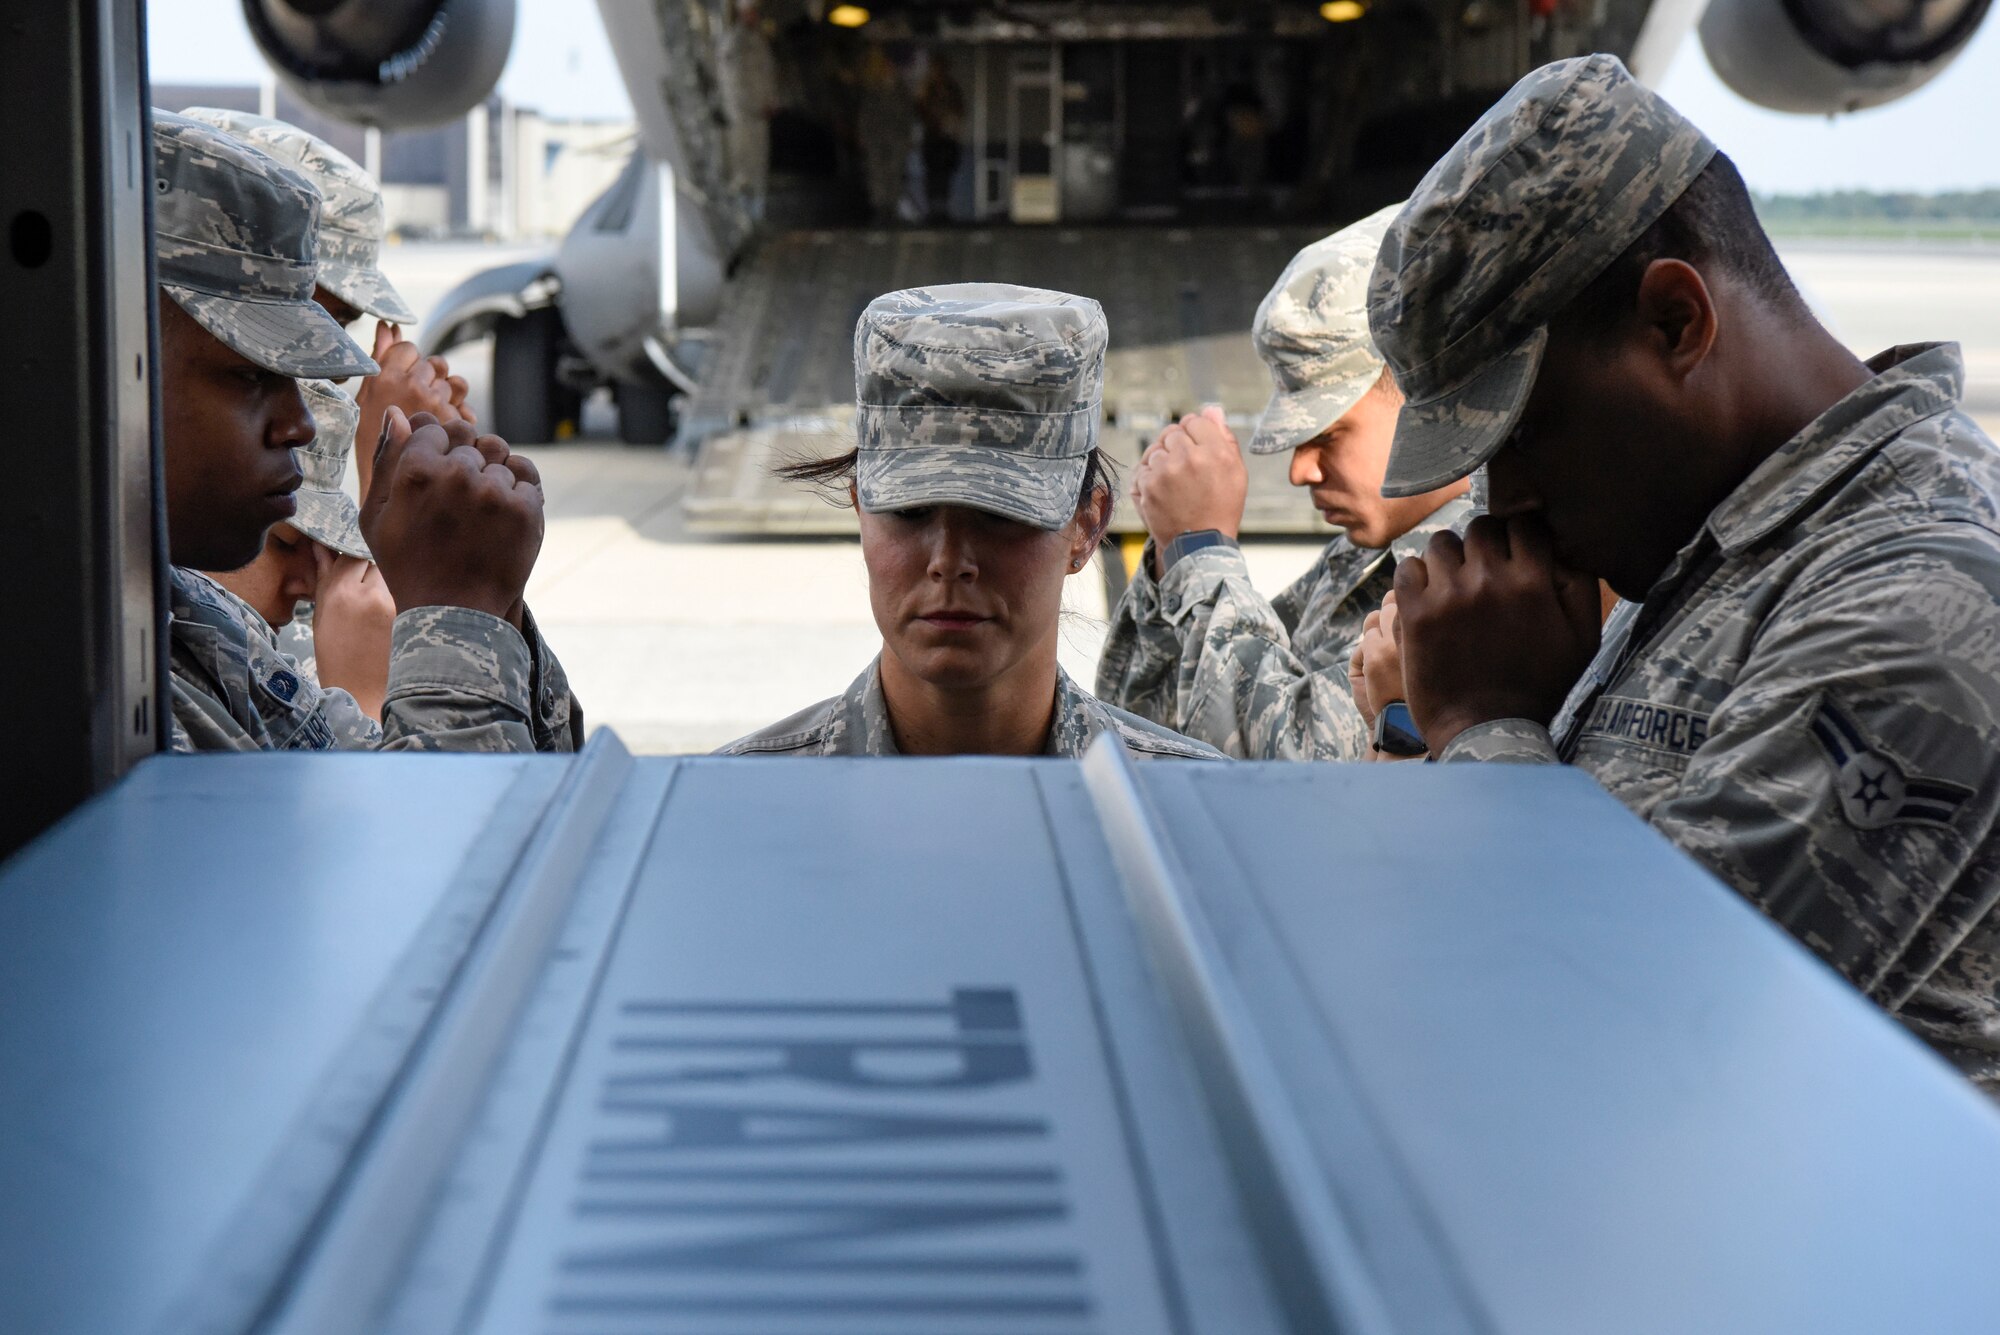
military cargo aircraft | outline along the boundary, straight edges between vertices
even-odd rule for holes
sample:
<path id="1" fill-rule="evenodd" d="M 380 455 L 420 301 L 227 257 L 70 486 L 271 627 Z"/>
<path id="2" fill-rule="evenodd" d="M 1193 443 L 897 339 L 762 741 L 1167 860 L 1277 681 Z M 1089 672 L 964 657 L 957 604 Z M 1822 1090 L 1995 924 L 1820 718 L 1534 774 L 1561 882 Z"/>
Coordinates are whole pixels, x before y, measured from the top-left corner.
<path id="1" fill-rule="evenodd" d="M 842 531 L 852 517 L 769 480 L 771 460 L 838 436 L 852 396 L 848 338 L 860 306 L 879 292 L 926 281 L 1007 280 L 1082 292 L 1104 302 L 1113 339 L 1105 396 L 1105 441 L 1124 464 L 1173 416 L 1215 402 L 1247 428 L 1269 388 L 1244 334 L 1267 286 L 1301 245 L 1403 195 L 1474 118 L 1530 67 L 1586 51 L 1616 52 L 1644 79 L 1657 80 L 1696 19 L 1709 60 L 1743 97 L 1781 110 L 1825 115 L 1880 104 L 1920 86 L 1957 56 L 1986 12 L 1987 0 L 1696 0 L 1234 0 L 872 0 L 867 6 L 804 0 L 602 0 L 599 9 L 639 122 L 639 145 L 626 171 L 551 255 L 481 273 L 445 299 L 423 328 L 431 351 L 491 332 L 495 339 L 496 429 L 513 440 L 552 440 L 589 389 L 611 386 L 627 441 L 676 441 L 701 453 L 685 504 L 694 525 L 737 531 Z M 400 4 L 246 0 L 251 31 L 282 77 L 305 99 L 336 115 L 390 128 L 450 117 L 490 91 L 511 36 L 512 0 L 401 0 Z M 1286 493 L 1283 456 L 1254 459 L 1249 531 L 1323 531 L 1325 525 Z"/>

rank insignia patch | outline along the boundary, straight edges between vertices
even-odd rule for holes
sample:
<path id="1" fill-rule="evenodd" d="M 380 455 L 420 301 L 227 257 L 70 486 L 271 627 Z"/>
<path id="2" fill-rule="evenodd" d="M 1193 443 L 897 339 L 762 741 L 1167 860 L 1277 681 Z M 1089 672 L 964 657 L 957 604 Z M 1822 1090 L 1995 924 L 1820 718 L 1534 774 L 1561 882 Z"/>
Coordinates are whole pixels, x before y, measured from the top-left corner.
<path id="1" fill-rule="evenodd" d="M 1848 822 L 1860 829 L 1880 829 L 1894 823 L 1949 824 L 1973 790 L 1960 784 L 1907 776 L 1895 761 L 1872 748 L 1853 719 L 1829 700 L 1823 700 L 1808 726 L 1835 768 L 1835 791 Z"/>

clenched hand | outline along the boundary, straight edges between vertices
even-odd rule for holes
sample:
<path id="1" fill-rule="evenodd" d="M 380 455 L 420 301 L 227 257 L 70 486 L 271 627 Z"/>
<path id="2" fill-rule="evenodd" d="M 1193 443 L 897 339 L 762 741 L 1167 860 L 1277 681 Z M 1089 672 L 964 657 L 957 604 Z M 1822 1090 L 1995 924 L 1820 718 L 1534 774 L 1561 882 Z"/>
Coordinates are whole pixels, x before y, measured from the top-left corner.
<path id="1" fill-rule="evenodd" d="M 1132 479 L 1131 494 L 1158 551 L 1182 533 L 1213 529 L 1233 538 L 1239 534 L 1249 482 L 1241 451 L 1220 407 L 1212 405 L 1171 425 L 1146 451 Z"/>
<path id="2" fill-rule="evenodd" d="M 337 553 L 315 542 L 313 554 L 319 571 L 314 600 L 314 647 L 318 676 L 324 685 L 348 690 L 362 710 L 379 721 L 387 691 L 392 630 L 397 608 L 379 572 L 369 561 Z"/>
<path id="3" fill-rule="evenodd" d="M 1383 706 L 1406 699 L 1399 646 L 1396 639 L 1397 618 L 1396 596 L 1392 590 L 1379 609 L 1369 612 L 1364 619 L 1363 633 L 1349 659 L 1349 682 L 1357 705 L 1371 729 Z"/>
<path id="4" fill-rule="evenodd" d="M 465 378 L 452 374 L 443 356 L 423 356 L 415 343 L 403 338 L 398 325 L 384 321 L 376 325 L 373 355 L 381 371 L 362 381 L 355 395 L 358 411 L 356 466 L 360 490 L 366 495 L 371 481 L 372 460 L 368 456 L 364 443 L 378 440 L 386 412 L 391 407 L 400 408 L 407 419 L 427 412 L 441 423 L 476 420 L 464 401 L 469 390 Z"/>
<path id="5" fill-rule="evenodd" d="M 1523 718 L 1547 725 L 1596 653 L 1602 626 L 1597 582 L 1557 563 L 1546 527 L 1538 519 L 1499 519 L 1482 515 L 1470 524 L 1462 541 L 1448 530 L 1433 536 L 1423 557 L 1402 560 L 1394 572 L 1403 678 L 1410 710 L 1433 755 L 1439 754 L 1464 729 L 1500 719 Z"/>
<path id="6" fill-rule="evenodd" d="M 538 472 L 527 458 L 513 453 L 499 436 L 479 435 L 462 420 L 443 425 L 426 413 L 407 419 L 399 408 L 390 408 L 377 446 L 372 479 L 361 513 L 361 527 L 399 610 L 428 606 L 459 606 L 487 612 L 523 627 L 523 595 L 544 535 L 544 501 Z"/>

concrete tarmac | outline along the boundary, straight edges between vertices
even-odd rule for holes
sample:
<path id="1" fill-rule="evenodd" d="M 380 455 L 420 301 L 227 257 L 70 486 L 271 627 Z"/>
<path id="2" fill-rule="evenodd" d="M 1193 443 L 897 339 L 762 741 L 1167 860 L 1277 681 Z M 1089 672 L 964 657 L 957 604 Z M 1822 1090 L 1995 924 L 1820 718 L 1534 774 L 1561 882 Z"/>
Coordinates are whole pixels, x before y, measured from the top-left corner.
<path id="1" fill-rule="evenodd" d="M 662 449 L 617 445 L 607 403 L 594 403 L 585 412 L 583 440 L 529 448 L 544 476 L 549 508 L 549 532 L 528 594 L 538 620 L 564 663 L 592 727 L 612 726 L 634 751 L 703 752 L 843 689 L 879 648 L 859 548 L 851 539 L 735 540 L 689 534 L 680 518 L 688 462 Z M 1865 357 L 1897 343 L 1956 338 L 1968 357 L 1967 405 L 1990 431 L 2000 435 L 2000 248 L 1940 248 L 1815 241 L 1781 245 L 1788 265 L 1834 331 Z M 412 244 L 388 248 L 384 266 L 418 312 L 427 315 L 449 288 L 474 271 L 533 253 L 529 247 Z M 1070 580 L 1061 654 L 1066 671 L 1087 687 L 1092 680 L 1105 631 L 1104 580 L 1095 565 Z M 1319 548 L 1306 542 L 1257 542 L 1247 550 L 1254 582 L 1273 593 L 1308 566 Z M 472 380 L 475 410 L 487 405 L 491 346 L 471 343 L 451 354 L 454 365 Z M 373 324 L 363 319 L 355 333 L 367 344 Z"/>

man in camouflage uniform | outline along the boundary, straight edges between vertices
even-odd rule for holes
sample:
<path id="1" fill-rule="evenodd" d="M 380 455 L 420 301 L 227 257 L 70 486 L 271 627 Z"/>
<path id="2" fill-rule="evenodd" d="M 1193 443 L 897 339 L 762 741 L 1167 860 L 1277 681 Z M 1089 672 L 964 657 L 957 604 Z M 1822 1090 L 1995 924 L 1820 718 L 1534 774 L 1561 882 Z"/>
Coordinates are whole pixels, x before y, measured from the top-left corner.
<path id="1" fill-rule="evenodd" d="M 378 319 L 371 353 L 379 369 L 362 382 L 355 395 L 361 412 L 356 438 L 366 443 L 378 439 L 387 409 L 398 406 L 408 418 L 425 411 L 444 423 L 476 419 L 466 401 L 470 385 L 439 355 L 424 356 L 416 344 L 402 336 L 402 328 L 418 318 L 380 266 L 386 234 L 386 212 L 379 184 L 362 167 L 332 145 L 289 123 L 236 110 L 196 107 L 182 114 L 221 130 L 305 176 L 322 197 L 318 270 L 314 298 L 345 328 L 367 314 Z M 372 460 L 366 450 L 355 458 L 361 490 L 366 492 Z"/>
<path id="2" fill-rule="evenodd" d="M 1142 758 L 1222 759 L 1213 749 L 1096 700 L 1072 683 L 1055 660 L 1061 581 L 1081 569 L 1108 522 L 1111 500 L 1097 448 L 1107 330 L 1101 307 L 1088 298 L 1004 284 L 960 284 L 890 293 L 869 303 L 854 336 L 858 447 L 852 461 L 853 500 L 861 514 L 874 609 L 886 649 L 843 693 L 722 748 L 725 755 L 902 755 L 897 738 L 922 725 L 916 704 L 891 714 L 899 682 L 905 701 L 946 697 L 988 737 L 1008 730 L 986 705 L 1007 693 L 990 689 L 997 676 L 1026 683 L 1020 717 L 999 718 L 1034 739 L 1048 718 L 1041 754 L 1079 757 L 1099 733 L 1112 732 Z M 903 590 L 875 562 L 876 541 L 896 557 L 920 552 L 918 578 L 907 580 L 928 611 L 959 606 L 986 610 L 985 625 L 935 636 L 903 624 Z M 971 683 L 926 678 L 902 657 L 906 643 L 912 656 L 948 644 Z M 1046 625 L 1025 614 L 1035 591 L 1046 592 Z M 873 516 L 887 514 L 909 527 L 884 526 L 872 539 Z M 963 753 L 977 748 L 959 745 L 934 753 Z"/>
<path id="3" fill-rule="evenodd" d="M 717 34 L 717 63 L 721 77 L 720 100 L 726 128 L 731 182 L 753 220 L 763 218 L 769 181 L 770 129 L 778 98 L 777 62 L 756 0 L 729 0 Z"/>
<path id="4" fill-rule="evenodd" d="M 272 525 L 258 559 L 235 571 L 208 573 L 210 578 L 251 606 L 275 630 L 277 647 L 294 659 L 303 677 L 348 691 L 367 714 L 379 720 L 387 681 L 390 634 L 396 610 L 360 532 L 358 508 L 342 488 L 357 422 L 357 405 L 328 380 L 298 381 L 315 428 L 311 443 L 295 452 L 304 479 L 294 497 L 298 509 L 291 522 Z M 324 670 L 318 658 L 321 646 L 328 650 Z M 318 611 L 318 635 L 308 616 Z"/>
<path id="5" fill-rule="evenodd" d="M 1383 604 L 1398 560 L 1420 553 L 1433 532 L 1463 524 L 1471 512 L 1463 480 L 1413 499 L 1387 500 L 1379 495 L 1400 399 L 1367 330 L 1366 290 L 1380 240 L 1396 210 L 1391 207 L 1305 248 L 1290 264 L 1257 311 L 1252 338 L 1274 381 L 1274 393 L 1248 446 L 1253 454 L 1292 452 L 1291 481 L 1308 490 L 1328 521 L 1343 528 L 1304 575 L 1269 602 L 1253 588 L 1236 539 L 1248 481 L 1236 442 L 1216 411 L 1187 418 L 1150 448 L 1133 482 L 1133 494 L 1151 534 L 1139 568 L 1115 609 L 1095 685 L 1100 697 L 1245 759 L 1359 759 L 1371 754 L 1370 726 L 1349 688 L 1349 662 L 1368 616 Z"/>
<path id="6" fill-rule="evenodd" d="M 880 44 L 868 43 L 863 51 L 859 76 L 856 133 L 862 162 L 865 191 L 872 221 L 878 226 L 897 224 L 907 184 L 909 151 L 913 144 L 917 125 L 915 104 L 899 67 Z"/>
<path id="7" fill-rule="evenodd" d="M 174 750 L 393 748 L 474 750 L 570 749 L 582 724 L 562 673 L 520 601 L 543 532 L 539 481 L 532 466 L 494 438 L 393 412 L 362 521 L 383 577 L 402 612 L 394 622 L 384 722 L 370 720 L 344 691 L 320 689 L 274 646 L 270 626 L 251 607 L 194 570 L 237 567 L 257 554 L 269 525 L 295 517 L 301 473 L 292 454 L 314 435 L 297 379 L 371 373 L 376 366 L 314 300 L 319 197 L 308 181 L 257 151 L 198 123 L 156 111 L 154 130 L 156 249 L 161 291 L 161 375 L 169 538 Z"/>
<path id="8" fill-rule="evenodd" d="M 379 185 L 358 163 L 323 140 L 287 122 L 230 109 L 195 107 L 181 113 L 188 118 L 214 127 L 304 175 L 322 197 L 316 299 L 345 327 L 365 313 L 397 325 L 414 323 L 418 317 L 380 267 L 380 255 L 386 232 L 386 214 Z"/>
<path id="9" fill-rule="evenodd" d="M 379 370 L 362 381 L 357 403 L 325 380 L 303 387 L 320 432 L 314 447 L 301 456 L 309 480 L 298 496 L 302 513 L 312 507 L 314 452 L 323 452 L 341 433 L 332 428 L 347 423 L 346 439 L 377 440 L 387 408 L 397 406 L 409 418 L 426 411 L 444 423 L 474 416 L 464 402 L 469 386 L 440 356 L 424 357 L 415 343 L 401 337 L 401 325 L 415 321 L 415 313 L 379 266 L 387 222 L 380 187 L 368 173 L 340 150 L 290 123 L 230 109 L 196 107 L 182 114 L 254 147 L 306 177 L 322 196 L 315 301 L 345 327 L 367 314 L 377 318 L 373 355 Z M 351 691 L 369 715 L 379 718 L 385 684 L 387 631 L 394 609 L 351 520 L 349 544 L 301 542 L 293 526 L 274 525 L 259 556 L 235 572 L 205 572 L 256 607 L 277 632 L 278 645 L 317 679 L 320 654 L 315 634 L 348 640 L 330 645 L 331 682 Z M 280 586 L 295 589 L 296 600 L 281 613 L 272 595 Z M 367 454 L 356 458 L 358 480 L 367 489 Z M 333 491 L 341 490 L 344 467 L 333 476 Z M 322 568 L 331 582 L 324 590 L 318 586 Z M 332 620 L 319 618 L 322 603 Z M 367 416 L 365 433 L 355 420 Z"/>
<path id="10" fill-rule="evenodd" d="M 2000 1087 L 2000 786 L 2000 453 L 1959 408 L 1964 373 L 1955 344 L 1897 347 L 1862 364 L 1813 319 L 1770 248 L 1737 172 L 1699 131 L 1606 55 L 1554 64 L 1526 76 L 1427 176 L 1385 239 L 1369 302 L 1375 335 L 1406 392 L 1386 491 L 1422 491 L 1487 464 L 1491 511 L 1459 538 L 1443 535 L 1397 571 L 1404 682 L 1414 717 L 1439 760 L 1577 764 L 1990 1090 Z M 1596 576 L 1627 600 L 1599 634 Z"/>

